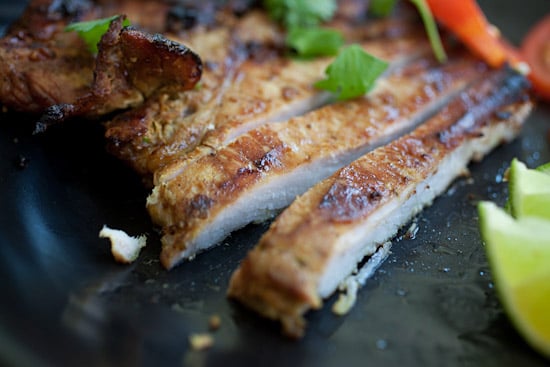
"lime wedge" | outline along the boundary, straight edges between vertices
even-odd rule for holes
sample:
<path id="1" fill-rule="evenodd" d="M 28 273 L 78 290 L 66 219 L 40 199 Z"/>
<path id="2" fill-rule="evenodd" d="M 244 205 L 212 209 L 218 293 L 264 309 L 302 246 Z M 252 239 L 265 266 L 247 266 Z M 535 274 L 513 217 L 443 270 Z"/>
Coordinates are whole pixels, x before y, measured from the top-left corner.
<path id="1" fill-rule="evenodd" d="M 499 297 L 508 315 L 517 329 L 532 347 L 544 355 L 550 357 L 550 221 L 541 218 L 528 216 L 515 219 L 491 202 L 480 202 L 479 208 L 481 234 L 486 244 L 486 251 Z"/>
<path id="2" fill-rule="evenodd" d="M 550 175 L 550 162 L 549 162 L 537 167 L 536 170 L 544 173 Z"/>
<path id="3" fill-rule="evenodd" d="M 533 216 L 550 219 L 550 175 L 545 171 L 550 168 L 544 165 L 536 169 L 530 169 L 523 163 L 516 159 L 513 159 L 509 171 L 509 208 L 512 215 L 516 218 L 520 218 L 526 216 Z"/>

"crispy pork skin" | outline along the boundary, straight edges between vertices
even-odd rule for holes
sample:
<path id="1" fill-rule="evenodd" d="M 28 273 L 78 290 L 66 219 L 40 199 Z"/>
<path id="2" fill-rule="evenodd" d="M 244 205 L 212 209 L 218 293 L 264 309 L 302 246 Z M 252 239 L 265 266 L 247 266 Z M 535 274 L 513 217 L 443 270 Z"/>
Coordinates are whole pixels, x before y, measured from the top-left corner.
<path id="1" fill-rule="evenodd" d="M 161 260 L 170 269 L 182 259 L 191 258 L 221 241 L 231 232 L 251 222 L 264 220 L 289 204 L 298 195 L 317 182 L 364 153 L 411 129 L 447 102 L 452 94 L 459 91 L 475 79 L 483 77 L 487 72 L 487 67 L 464 54 L 450 63 L 441 66 L 431 59 L 423 59 L 394 71 L 391 75 L 379 80 L 378 85 L 368 96 L 330 105 L 285 122 L 268 124 L 241 135 L 231 143 L 189 162 L 177 176 L 157 184 L 146 205 L 154 221 L 163 227 L 164 233 Z"/>
<path id="2" fill-rule="evenodd" d="M 462 93 L 438 113 L 411 133 L 365 155 L 316 185 L 299 198 L 277 218 L 232 276 L 228 295 L 267 317 L 281 321 L 285 334 L 294 337 L 303 336 L 305 323 L 303 315 L 307 310 L 321 308 L 322 300 L 334 292 L 340 282 L 353 272 L 359 262 L 396 234 L 397 230 L 445 190 L 456 177 L 465 174 L 469 161 L 480 159 L 498 144 L 514 139 L 532 106 L 525 94 L 526 84 L 522 76 L 497 70 L 489 77 Z"/>

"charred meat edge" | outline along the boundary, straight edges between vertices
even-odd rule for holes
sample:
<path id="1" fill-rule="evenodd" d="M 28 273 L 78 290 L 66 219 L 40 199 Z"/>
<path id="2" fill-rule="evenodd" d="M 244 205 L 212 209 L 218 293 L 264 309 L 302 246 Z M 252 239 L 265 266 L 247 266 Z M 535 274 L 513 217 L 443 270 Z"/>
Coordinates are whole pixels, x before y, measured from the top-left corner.
<path id="1" fill-rule="evenodd" d="M 135 107 L 159 89 L 173 87 L 183 90 L 192 89 L 199 82 L 202 72 L 202 62 L 199 56 L 183 45 L 170 40 L 159 34 L 153 35 L 148 34 L 131 27 L 123 27 L 124 16 L 120 16 L 111 22 L 109 29 L 102 37 L 98 45 L 98 52 L 94 72 L 94 79 L 89 91 L 80 97 L 73 103 L 66 103 L 52 106 L 48 108 L 37 124 L 37 131 L 43 131 L 49 126 L 77 116 L 86 117 L 98 117 L 117 110 Z"/>
<path id="2" fill-rule="evenodd" d="M 394 75 L 382 79 L 369 96 L 328 106 L 284 123 L 266 125 L 241 136 L 231 144 L 188 165 L 182 174 L 170 181 L 158 185 L 148 199 L 148 209 L 154 221 L 164 227 L 162 262 L 169 269 L 184 258 L 192 258 L 196 254 L 216 244 L 231 232 L 251 222 L 264 220 L 287 205 L 296 197 L 318 181 L 327 177 L 337 169 L 370 150 L 408 131 L 444 105 L 448 100 L 474 80 L 487 74 L 486 66 L 465 55 L 443 66 L 434 66 L 436 61 L 424 59 L 396 71 Z M 400 85 L 400 90 L 393 86 Z"/>
<path id="3" fill-rule="evenodd" d="M 495 71 L 493 75 L 457 97 L 439 113 L 411 133 L 362 157 L 319 183 L 298 199 L 275 220 L 256 246 L 248 255 L 231 278 L 228 295 L 265 316 L 282 322 L 284 333 L 292 337 L 303 336 L 305 325 L 304 315 L 308 309 L 319 309 L 322 305 L 322 300 L 334 292 L 340 282 L 350 274 L 364 257 L 375 253 L 377 247 L 393 237 L 399 228 L 442 193 L 455 178 L 466 173 L 468 161 L 480 159 L 498 144 L 512 140 L 518 133 L 531 108 L 531 103 L 526 96 L 526 83 L 524 77 L 505 71 Z"/>

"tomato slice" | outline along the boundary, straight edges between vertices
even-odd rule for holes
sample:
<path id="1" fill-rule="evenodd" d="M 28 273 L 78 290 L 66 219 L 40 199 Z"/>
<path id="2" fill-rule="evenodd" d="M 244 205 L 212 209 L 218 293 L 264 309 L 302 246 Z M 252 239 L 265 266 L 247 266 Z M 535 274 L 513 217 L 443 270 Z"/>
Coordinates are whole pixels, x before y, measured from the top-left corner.
<path id="1" fill-rule="evenodd" d="M 550 13 L 541 20 L 528 32 L 521 45 L 521 54 L 530 67 L 531 71 L 529 77 L 533 85 L 535 92 L 543 99 L 550 102 Z"/>

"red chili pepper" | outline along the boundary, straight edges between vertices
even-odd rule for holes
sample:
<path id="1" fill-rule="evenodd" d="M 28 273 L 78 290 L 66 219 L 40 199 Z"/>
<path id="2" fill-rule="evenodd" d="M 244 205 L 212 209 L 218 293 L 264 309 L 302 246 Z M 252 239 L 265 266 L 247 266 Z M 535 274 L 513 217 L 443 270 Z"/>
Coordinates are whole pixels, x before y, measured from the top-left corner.
<path id="1" fill-rule="evenodd" d="M 533 85 L 534 89 L 540 97 L 550 102 L 550 13 L 537 23 L 526 35 L 522 43 L 521 50 L 521 54 L 529 65 L 531 70 L 529 77 Z"/>
<path id="2" fill-rule="evenodd" d="M 440 24 L 454 33 L 471 51 L 479 56 L 491 66 L 498 67 L 507 61 L 513 63 L 520 61 L 517 52 L 510 46 L 506 45 L 500 36 L 490 24 L 475 0 L 426 0 L 434 17 Z"/>

